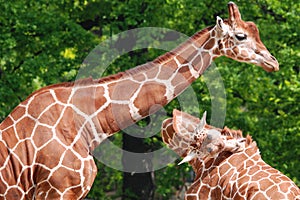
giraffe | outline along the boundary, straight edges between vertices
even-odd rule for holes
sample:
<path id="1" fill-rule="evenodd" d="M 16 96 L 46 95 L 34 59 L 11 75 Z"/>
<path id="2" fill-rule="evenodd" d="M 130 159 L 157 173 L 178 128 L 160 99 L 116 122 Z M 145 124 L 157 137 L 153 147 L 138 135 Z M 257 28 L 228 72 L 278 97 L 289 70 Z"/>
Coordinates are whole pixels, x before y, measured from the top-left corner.
<path id="1" fill-rule="evenodd" d="M 186 113 L 174 109 L 173 114 L 173 118 L 166 119 L 163 123 L 161 132 L 164 143 L 173 150 L 180 156 L 185 158 L 179 163 L 188 162 L 192 166 L 196 176 L 194 181 L 185 194 L 185 200 L 220 199 L 300 199 L 300 190 L 289 178 L 267 164 L 263 160 L 260 155 L 260 152 L 256 144 L 249 135 L 243 138 L 242 131 L 238 130 L 232 130 L 228 128 L 220 129 L 206 124 L 205 113 L 201 120 Z"/>
<path id="2" fill-rule="evenodd" d="M 204 72 L 213 60 L 221 56 L 226 56 L 238 61 L 256 64 L 269 72 L 279 70 L 279 65 L 277 61 L 269 52 L 260 39 L 257 27 L 253 22 L 244 22 L 241 18 L 238 8 L 233 2 L 228 3 L 229 19 L 223 20 L 218 16 L 215 25 L 198 32 L 178 47 L 152 61 L 124 72 L 98 79 L 87 78 L 75 82 L 63 83 L 47 86 L 35 92 L 17 106 L 0 125 L 0 199 L 83 199 L 90 189 L 96 175 L 97 170 L 91 152 L 105 139 L 120 130 L 147 116 L 176 97 Z"/>

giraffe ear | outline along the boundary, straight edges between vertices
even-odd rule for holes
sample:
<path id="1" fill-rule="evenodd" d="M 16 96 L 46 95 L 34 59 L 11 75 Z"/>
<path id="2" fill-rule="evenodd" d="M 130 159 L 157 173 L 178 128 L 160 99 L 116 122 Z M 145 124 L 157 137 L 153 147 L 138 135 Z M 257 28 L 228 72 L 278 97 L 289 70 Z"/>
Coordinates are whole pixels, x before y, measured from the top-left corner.
<path id="1" fill-rule="evenodd" d="M 222 30 L 224 26 L 224 23 L 221 17 L 217 16 L 216 24 L 218 29 Z"/>
<path id="2" fill-rule="evenodd" d="M 175 133 L 173 129 L 173 119 L 171 118 L 167 118 L 169 119 L 166 119 L 162 122 L 161 133 L 163 141 L 165 144 L 169 144 L 171 139 L 174 138 L 174 133 Z"/>
<path id="3" fill-rule="evenodd" d="M 176 133 L 182 134 L 193 133 L 196 128 L 199 125 L 200 121 L 201 120 L 188 114 L 175 109 L 173 111 L 173 127 Z"/>
<path id="4" fill-rule="evenodd" d="M 223 22 L 223 19 L 218 16 L 217 15 L 216 25 L 216 29 L 220 34 L 224 36 L 224 35 L 228 34 L 229 30 L 229 26 Z"/>

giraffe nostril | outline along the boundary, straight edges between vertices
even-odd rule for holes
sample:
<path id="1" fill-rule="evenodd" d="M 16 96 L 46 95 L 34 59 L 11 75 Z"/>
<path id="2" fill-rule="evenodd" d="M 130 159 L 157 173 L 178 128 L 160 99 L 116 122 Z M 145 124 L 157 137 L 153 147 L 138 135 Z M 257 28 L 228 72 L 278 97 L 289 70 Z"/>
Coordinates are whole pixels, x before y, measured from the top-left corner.
<path id="1" fill-rule="evenodd" d="M 256 49 L 254 50 L 255 54 L 261 55 L 261 52 L 258 50 Z"/>
<path id="2" fill-rule="evenodd" d="M 276 58 L 275 57 L 271 55 L 271 59 L 275 61 L 276 61 Z"/>

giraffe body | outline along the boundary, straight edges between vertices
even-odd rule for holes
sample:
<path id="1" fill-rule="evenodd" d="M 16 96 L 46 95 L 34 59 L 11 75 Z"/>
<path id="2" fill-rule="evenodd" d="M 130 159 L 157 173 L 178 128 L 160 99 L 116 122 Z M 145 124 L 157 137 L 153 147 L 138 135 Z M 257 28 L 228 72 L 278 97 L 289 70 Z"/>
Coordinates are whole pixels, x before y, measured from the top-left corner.
<path id="1" fill-rule="evenodd" d="M 1 134 L 0 147 L 1 152 L 0 163 L 2 163 L 0 169 L 0 199 L 32 199 L 76 199 L 83 198 L 89 190 L 95 178 L 97 171 L 93 158 L 89 152 L 89 144 L 86 140 L 89 134 L 74 134 L 79 127 L 76 127 L 75 119 L 71 104 L 67 103 L 70 100 L 57 91 L 62 90 L 62 86 L 56 87 L 50 87 L 34 94 L 18 106 L 14 110 L 0 125 Z M 63 91 L 67 93 L 71 93 L 71 88 L 68 90 L 64 89 Z"/>
<path id="2" fill-rule="evenodd" d="M 220 129 L 207 125 L 203 126 L 200 136 L 197 132 L 197 127 L 200 122 L 200 120 L 185 113 L 175 110 L 173 113 L 173 119 L 168 119 L 164 121 L 162 128 L 162 136 L 165 143 L 178 154 L 183 157 L 187 157 L 187 155 L 194 155 L 189 161 L 196 174 L 196 178 L 186 193 L 185 200 L 220 199 L 248 199 L 282 199 L 300 199 L 300 190 L 288 177 L 264 162 L 260 155 L 259 149 L 256 144 L 249 135 L 245 139 L 240 131 L 231 130 L 228 128 Z M 208 132 L 212 130 L 218 131 L 221 135 L 214 138 L 208 136 Z M 192 154 L 190 152 L 197 152 Z"/>
<path id="3" fill-rule="evenodd" d="M 0 148 L 1 152 L 0 159 L 0 199 L 82 199 L 90 189 L 96 174 L 96 167 L 92 157 L 92 151 L 105 139 L 114 133 L 153 113 L 176 97 L 182 92 L 196 79 L 202 74 L 215 58 L 223 55 L 242 62 L 252 63 L 262 67 L 267 71 L 275 71 L 279 69 L 277 60 L 270 54 L 259 38 L 258 31 L 254 23 L 241 21 L 237 6 L 229 2 L 229 19 L 224 21 L 218 17 L 216 25 L 205 29 L 197 33 L 178 47 L 148 63 L 118 74 L 95 80 L 90 78 L 70 83 L 63 83 L 45 87 L 35 92 L 13 110 L 11 114 L 0 124 Z"/>

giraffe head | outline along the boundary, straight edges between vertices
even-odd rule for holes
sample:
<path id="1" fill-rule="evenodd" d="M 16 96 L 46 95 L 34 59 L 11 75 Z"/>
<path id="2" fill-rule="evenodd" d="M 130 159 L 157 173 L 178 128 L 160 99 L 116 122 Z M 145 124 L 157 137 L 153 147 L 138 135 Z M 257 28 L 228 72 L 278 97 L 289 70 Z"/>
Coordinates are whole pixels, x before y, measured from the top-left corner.
<path id="1" fill-rule="evenodd" d="M 279 70 L 279 66 L 278 62 L 274 56 L 272 56 L 260 39 L 258 28 L 256 26 L 253 22 L 246 22 L 241 19 L 241 16 L 237 6 L 233 2 L 229 2 L 228 5 L 229 14 L 229 18 L 223 21 L 219 16 L 217 19 L 215 28 L 217 37 L 217 47 L 215 50 L 218 55 L 223 55 L 238 61 L 243 62 L 251 63 L 262 67 L 266 71 L 270 72 Z"/>
<path id="2" fill-rule="evenodd" d="M 180 156 L 185 158 L 179 163 L 188 162 L 195 158 L 203 160 L 208 157 L 216 157 L 219 153 L 224 151 L 235 152 L 241 151 L 244 147 L 245 138 L 242 137 L 241 133 L 238 133 L 234 136 L 226 131 L 214 127 L 206 124 L 206 111 L 203 115 L 201 120 L 181 111 L 175 110 L 173 112 L 173 118 L 165 120 L 162 127 L 162 136 L 164 143 L 165 143 Z"/>

